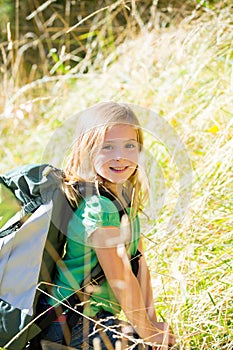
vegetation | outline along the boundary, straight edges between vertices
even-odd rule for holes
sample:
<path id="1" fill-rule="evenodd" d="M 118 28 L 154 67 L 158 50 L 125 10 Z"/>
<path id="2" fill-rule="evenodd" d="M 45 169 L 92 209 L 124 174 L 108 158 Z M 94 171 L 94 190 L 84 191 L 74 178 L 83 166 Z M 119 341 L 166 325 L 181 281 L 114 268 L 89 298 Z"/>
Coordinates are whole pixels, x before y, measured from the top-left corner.
<path id="1" fill-rule="evenodd" d="M 8 40 L 1 43 L 2 64 L 1 69 L 1 137 L 0 141 L 1 173 L 23 163 L 49 161 L 48 148 L 53 131 L 63 124 L 74 112 L 78 112 L 93 104 L 103 100 L 123 101 L 135 105 L 146 131 L 146 144 L 150 148 L 148 164 L 151 186 L 157 207 L 150 208 L 151 220 L 144 223 L 146 253 L 153 278 L 155 302 L 159 317 L 170 321 L 177 336 L 177 348 L 189 350 L 231 350 L 233 346 L 233 286 L 232 201 L 233 181 L 232 176 L 233 134 L 233 85 L 232 6 L 230 1 L 202 1 L 190 1 L 181 16 L 174 1 L 165 7 L 166 1 L 161 2 L 160 7 L 153 3 L 143 12 L 139 11 L 140 6 L 134 2 L 116 1 L 106 9 L 99 7 L 91 19 L 92 27 L 86 33 L 82 32 L 84 54 L 79 57 L 80 39 L 70 52 L 63 46 L 54 50 L 53 42 L 50 37 L 51 50 L 45 54 L 44 44 L 40 35 L 33 44 L 44 53 L 43 69 L 39 68 L 39 62 L 26 68 L 21 64 L 28 45 L 24 38 L 13 41 L 8 24 Z M 173 146 L 172 137 L 182 143 L 182 156 L 184 161 L 179 160 Z M 117 33 L 117 28 L 111 25 L 118 14 L 127 19 Z M 161 120 L 165 131 L 164 137 L 156 122 Z M 184 199 L 180 210 L 176 210 L 179 198 Z M 33 17 L 42 15 L 43 10 Z M 58 142 L 56 152 L 60 152 Z M 171 225 L 170 217 L 175 217 Z M 183 182 L 182 174 L 186 176 Z"/>

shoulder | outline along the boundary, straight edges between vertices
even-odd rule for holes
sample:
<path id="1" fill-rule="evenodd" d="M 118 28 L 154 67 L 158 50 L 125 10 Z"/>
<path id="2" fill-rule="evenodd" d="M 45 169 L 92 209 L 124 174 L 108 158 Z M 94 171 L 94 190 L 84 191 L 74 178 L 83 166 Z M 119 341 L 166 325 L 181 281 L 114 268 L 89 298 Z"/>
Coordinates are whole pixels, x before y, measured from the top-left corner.
<path id="1" fill-rule="evenodd" d="M 100 221 L 104 223 L 107 222 L 112 221 L 120 223 L 120 217 L 119 212 L 116 206 L 113 201 L 106 197 L 104 196 L 94 195 L 87 198 L 84 198 L 81 205 L 80 209 L 84 218 L 92 218 L 93 220 Z"/>
<path id="2" fill-rule="evenodd" d="M 102 211 L 111 213 L 113 212 L 117 212 L 120 210 L 118 201 L 117 200 L 111 193 L 101 186 L 97 187 L 96 187 L 95 183 L 91 182 L 79 182 L 76 184 L 76 188 L 80 194 L 81 198 L 82 198 L 80 203 L 79 204 L 79 208 L 89 208 L 95 212 Z"/>
<path id="3" fill-rule="evenodd" d="M 112 212 L 118 212 L 117 206 L 115 205 L 114 201 L 113 201 L 105 196 L 101 195 L 93 195 L 89 197 L 83 199 L 83 206 L 90 208 L 95 211 L 102 211 L 111 213 Z"/>
<path id="4" fill-rule="evenodd" d="M 82 222 L 83 226 L 88 227 L 96 227 L 94 228 L 100 227 L 107 226 L 111 225 L 119 227 L 120 225 L 120 217 L 119 212 L 116 206 L 112 200 L 104 196 L 95 195 L 91 195 L 91 196 L 83 198 L 78 207 L 75 211 L 74 216 L 77 216 Z"/>
<path id="5" fill-rule="evenodd" d="M 121 222 L 120 216 L 118 211 L 115 205 L 110 199 L 103 196 L 95 195 L 91 195 L 91 196 L 83 198 L 82 199 L 74 213 L 69 223 L 68 231 L 68 235 L 72 240 L 82 242 L 87 242 L 87 240 L 92 234 L 95 230 L 102 228 L 111 227 L 115 227 L 120 228 Z"/>

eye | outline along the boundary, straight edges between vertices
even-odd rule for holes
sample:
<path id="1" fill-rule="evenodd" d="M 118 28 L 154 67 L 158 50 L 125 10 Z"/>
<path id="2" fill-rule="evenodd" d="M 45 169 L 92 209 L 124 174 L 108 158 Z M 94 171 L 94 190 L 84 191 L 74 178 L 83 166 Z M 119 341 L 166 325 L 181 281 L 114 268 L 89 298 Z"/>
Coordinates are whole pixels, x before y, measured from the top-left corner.
<path id="1" fill-rule="evenodd" d="M 135 149 L 136 148 L 136 144 L 132 142 L 128 142 L 130 143 L 126 143 L 125 148 L 130 149 Z"/>
<path id="2" fill-rule="evenodd" d="M 102 148 L 104 150 L 109 151 L 113 149 L 113 146 L 109 144 L 104 144 Z"/>

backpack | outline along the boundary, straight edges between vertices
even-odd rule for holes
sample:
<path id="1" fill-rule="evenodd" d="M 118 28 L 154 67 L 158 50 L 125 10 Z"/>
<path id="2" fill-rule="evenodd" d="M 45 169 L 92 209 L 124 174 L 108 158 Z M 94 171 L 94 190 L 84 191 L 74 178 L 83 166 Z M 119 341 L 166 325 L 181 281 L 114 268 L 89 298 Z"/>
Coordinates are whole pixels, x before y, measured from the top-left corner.
<path id="1" fill-rule="evenodd" d="M 8 349 L 17 350 L 23 349 L 28 341 L 39 333 L 40 329 L 36 323 L 29 324 L 34 318 L 37 303 L 40 293 L 36 289 L 37 285 L 43 281 L 47 283 L 52 282 L 56 261 L 62 256 L 66 240 L 65 236 L 67 225 L 73 211 L 61 189 L 62 171 L 47 164 L 41 165 L 28 165 L 20 167 L 0 177 L 0 285 L 0 346 L 4 346 Z M 42 283 L 41 288 L 46 290 L 46 285 Z"/>

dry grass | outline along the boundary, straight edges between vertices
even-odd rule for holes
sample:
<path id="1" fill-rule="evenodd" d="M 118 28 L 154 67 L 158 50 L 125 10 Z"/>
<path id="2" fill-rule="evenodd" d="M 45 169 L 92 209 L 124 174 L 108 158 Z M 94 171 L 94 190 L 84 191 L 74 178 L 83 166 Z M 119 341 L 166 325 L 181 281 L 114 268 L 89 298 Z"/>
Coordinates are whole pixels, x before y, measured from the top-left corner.
<path id="1" fill-rule="evenodd" d="M 1 170 L 5 171 L 18 164 L 30 162 L 41 162 L 44 158 L 44 146 L 50 136 L 52 131 L 72 114 L 102 100 L 124 101 L 156 112 L 172 127 L 185 145 L 186 153 L 192 167 L 192 181 L 188 185 L 188 190 L 192 189 L 192 197 L 186 206 L 185 217 L 171 232 L 168 226 L 169 219 L 172 215 L 179 196 L 178 187 L 180 179 L 179 167 L 168 145 L 169 141 L 154 145 L 152 161 L 156 161 L 164 186 L 162 190 L 166 200 L 157 214 L 157 219 L 145 224 L 147 229 L 146 252 L 152 273 L 156 307 L 161 318 L 170 319 L 178 338 L 178 349 L 203 350 L 217 349 L 231 350 L 233 346 L 232 320 L 233 316 L 232 289 L 233 268 L 232 221 L 232 195 L 233 185 L 232 172 L 233 144 L 232 140 L 233 126 L 233 73 L 232 10 L 229 6 L 217 11 L 213 11 L 207 8 L 201 15 L 195 12 L 174 27 L 159 29 L 144 25 L 136 39 L 126 39 L 106 56 L 100 54 L 93 63 L 89 64 L 87 75 L 80 71 L 45 77 L 28 83 L 11 93 L 12 84 L 11 77 L 5 76 L 2 82 L 4 89 L 4 112 L 1 117 Z M 156 135 L 156 125 L 152 135 Z"/>

